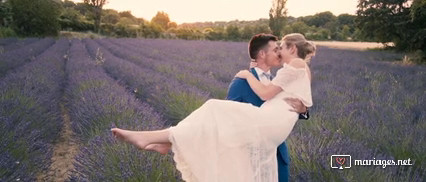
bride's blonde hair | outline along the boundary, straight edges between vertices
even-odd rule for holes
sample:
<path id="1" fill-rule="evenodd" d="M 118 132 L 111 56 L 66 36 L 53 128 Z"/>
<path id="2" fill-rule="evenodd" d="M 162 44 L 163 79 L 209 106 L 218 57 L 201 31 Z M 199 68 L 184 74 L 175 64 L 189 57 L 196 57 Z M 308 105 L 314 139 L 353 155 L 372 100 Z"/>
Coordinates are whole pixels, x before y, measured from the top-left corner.
<path id="1" fill-rule="evenodd" d="M 293 34 L 288 34 L 283 37 L 282 40 L 286 45 L 288 47 L 294 45 L 295 45 L 298 51 L 297 52 L 298 56 L 308 62 L 310 61 L 311 57 L 315 55 L 316 50 L 316 46 L 311 42 L 306 40 L 304 36 L 302 34 L 298 33 L 291 33 Z"/>

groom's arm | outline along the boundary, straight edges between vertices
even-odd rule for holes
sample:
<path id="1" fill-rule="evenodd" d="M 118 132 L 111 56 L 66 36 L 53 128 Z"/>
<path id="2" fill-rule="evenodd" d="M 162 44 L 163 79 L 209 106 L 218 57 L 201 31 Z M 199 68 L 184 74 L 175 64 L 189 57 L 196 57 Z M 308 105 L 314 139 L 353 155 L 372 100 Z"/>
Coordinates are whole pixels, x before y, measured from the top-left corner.
<path id="1" fill-rule="evenodd" d="M 234 78 L 229 86 L 227 95 L 226 100 L 238 101 L 239 102 L 244 102 L 243 92 L 241 90 L 242 85 L 244 81 L 243 79 L 238 78 Z"/>

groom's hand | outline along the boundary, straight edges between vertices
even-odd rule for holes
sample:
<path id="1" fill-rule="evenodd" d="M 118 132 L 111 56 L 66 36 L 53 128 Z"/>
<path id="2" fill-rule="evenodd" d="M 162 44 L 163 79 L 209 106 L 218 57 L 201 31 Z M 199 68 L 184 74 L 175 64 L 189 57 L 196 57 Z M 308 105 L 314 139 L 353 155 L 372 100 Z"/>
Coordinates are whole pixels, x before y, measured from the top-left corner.
<path id="1" fill-rule="evenodd" d="M 293 108 L 289 110 L 292 111 L 296 112 L 300 114 L 301 113 L 306 113 L 307 109 L 306 107 L 299 99 L 295 98 L 284 98 L 284 100 Z"/>

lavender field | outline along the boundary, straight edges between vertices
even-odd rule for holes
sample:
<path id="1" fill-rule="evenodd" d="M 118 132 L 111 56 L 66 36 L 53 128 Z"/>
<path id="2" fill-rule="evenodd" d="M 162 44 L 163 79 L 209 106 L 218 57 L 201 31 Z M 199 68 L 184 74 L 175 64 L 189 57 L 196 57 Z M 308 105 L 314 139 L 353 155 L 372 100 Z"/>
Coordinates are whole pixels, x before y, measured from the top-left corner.
<path id="1" fill-rule="evenodd" d="M 65 130 L 72 133 L 71 138 L 77 149 L 77 153 L 69 159 L 70 167 L 61 170 L 67 181 L 181 181 L 172 159 L 172 154 L 166 155 L 138 151 L 135 147 L 118 142 L 111 136 L 110 127 L 118 127 L 135 130 L 149 130 L 165 128 L 174 125 L 210 98 L 225 99 L 228 85 L 239 70 L 248 68 L 249 62 L 246 42 L 222 42 L 150 39 L 32 39 L 0 39 L 0 181 L 55 181 L 52 165 L 57 162 L 55 151 Z M 311 119 L 299 121 L 287 141 L 291 158 L 291 181 L 425 181 L 426 175 L 426 97 L 426 67 L 417 65 L 408 66 L 395 62 L 404 55 L 383 51 L 361 51 L 332 49 L 320 46 L 310 65 L 313 78 L 312 84 L 314 105 L 310 110 Z M 353 166 L 349 169 L 332 169 L 330 165 L 330 155 L 351 155 L 352 159 L 369 160 L 411 160 L 413 165 L 401 166 Z M 68 116 L 70 121 L 64 122 Z"/>

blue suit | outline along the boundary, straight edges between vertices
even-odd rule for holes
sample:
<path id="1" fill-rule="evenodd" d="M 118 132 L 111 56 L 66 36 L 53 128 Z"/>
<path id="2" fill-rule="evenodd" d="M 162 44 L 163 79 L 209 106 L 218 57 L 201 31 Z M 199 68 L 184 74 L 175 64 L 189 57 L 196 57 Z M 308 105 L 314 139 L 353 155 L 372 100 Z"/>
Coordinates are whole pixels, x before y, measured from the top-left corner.
<path id="1" fill-rule="evenodd" d="M 246 80 L 240 78 L 236 78 L 232 80 L 228 90 L 227 100 L 230 100 L 247 103 L 250 103 L 258 107 L 260 107 L 265 101 L 261 100 L 251 88 Z M 278 168 L 279 178 L 279 182 L 285 182 L 289 180 L 289 168 L 290 158 L 286 143 L 284 141 L 277 149 Z M 258 76 L 254 68 L 249 71 L 259 80 Z"/>

